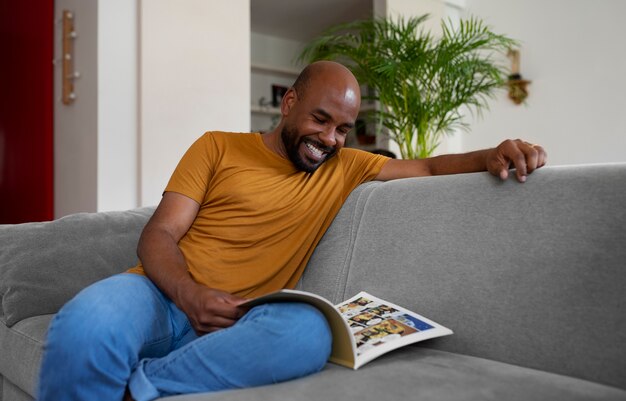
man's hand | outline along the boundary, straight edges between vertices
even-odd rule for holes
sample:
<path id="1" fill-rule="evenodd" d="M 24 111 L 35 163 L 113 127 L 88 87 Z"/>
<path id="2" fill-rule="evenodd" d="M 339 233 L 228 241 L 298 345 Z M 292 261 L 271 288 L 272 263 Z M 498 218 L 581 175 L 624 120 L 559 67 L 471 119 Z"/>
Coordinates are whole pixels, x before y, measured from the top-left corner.
<path id="1" fill-rule="evenodd" d="M 516 175 L 519 182 L 525 182 L 527 175 L 532 173 L 536 169 L 545 165 L 547 156 L 546 152 L 541 146 L 528 143 L 518 139 L 516 140 L 506 140 L 488 153 L 485 161 L 487 169 L 490 173 L 504 180 L 508 178 L 508 171 L 511 167 L 516 169 Z"/>
<path id="2" fill-rule="evenodd" d="M 198 335 L 202 335 L 208 333 L 232 326 L 240 318 L 245 314 L 246 310 L 238 306 L 248 300 L 222 291 L 208 288 L 195 282 L 185 287 L 179 294 L 179 306 L 189 319 L 192 326 Z"/>

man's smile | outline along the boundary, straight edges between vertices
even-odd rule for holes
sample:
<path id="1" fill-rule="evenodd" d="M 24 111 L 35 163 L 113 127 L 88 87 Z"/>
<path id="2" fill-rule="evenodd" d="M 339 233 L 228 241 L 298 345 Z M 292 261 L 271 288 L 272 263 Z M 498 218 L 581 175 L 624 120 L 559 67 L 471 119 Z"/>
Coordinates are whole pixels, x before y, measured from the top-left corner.
<path id="1" fill-rule="evenodd" d="M 322 160 L 325 153 L 323 150 L 315 146 L 315 145 L 310 142 L 304 142 L 304 144 L 306 148 L 309 152 L 309 157 L 316 161 L 320 161 Z"/>
<path id="2" fill-rule="evenodd" d="M 302 142 L 304 146 L 306 157 L 316 164 L 323 162 L 329 154 L 333 154 L 335 151 L 335 147 L 328 147 L 314 140 L 305 138 Z"/>

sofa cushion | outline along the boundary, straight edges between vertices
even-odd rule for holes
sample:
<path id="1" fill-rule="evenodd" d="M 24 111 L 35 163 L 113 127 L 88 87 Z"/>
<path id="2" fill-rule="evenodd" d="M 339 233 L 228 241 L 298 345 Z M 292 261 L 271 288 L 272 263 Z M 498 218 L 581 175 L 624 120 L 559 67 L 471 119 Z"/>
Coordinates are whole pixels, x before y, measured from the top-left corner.
<path id="1" fill-rule="evenodd" d="M 414 346 L 409 346 L 381 357 L 356 371 L 330 364 L 321 372 L 313 376 L 275 385 L 249 389 L 223 392 L 209 396 L 205 394 L 167 397 L 162 400 L 196 401 L 205 400 L 225 401 L 324 400 L 360 401 L 364 400 L 465 401 L 505 400 L 509 401 L 548 400 L 555 401 L 626 400 L 626 392 L 616 388 L 559 375 L 497 362 L 485 359 Z"/>
<path id="2" fill-rule="evenodd" d="M 269 400 L 311 400 L 326 399 L 331 400 L 394 399 L 428 400 L 520 400 L 541 399 L 574 401 L 579 400 L 626 400 L 626 391 L 578 379 L 469 356 L 415 346 L 408 346 L 385 355 L 355 371 L 329 363 L 320 374 L 294 381 L 270 386 L 211 394 L 188 395 L 163 398 L 169 400 L 191 401 L 210 400 L 222 401 Z M 34 395 L 46 331 L 53 314 L 26 319 L 10 328 L 0 324 L 0 347 L 7 351 L 0 360 L 0 371 L 4 376 L 29 394 Z"/>
<path id="3" fill-rule="evenodd" d="M 2 391 L 2 397 L 0 400 L 5 401 L 32 401 L 34 397 L 24 392 L 19 388 L 12 383 L 8 381 L 2 380 L 3 384 L 0 388 Z"/>
<path id="4" fill-rule="evenodd" d="M 43 346 L 47 329 L 54 315 L 49 314 L 25 319 L 10 327 L 0 324 L 0 349 L 2 349 L 2 358 L 0 358 L 0 373 L 6 379 L 32 396 L 35 394 L 35 384 L 37 380 L 40 365 L 43 352 Z"/>
<path id="5" fill-rule="evenodd" d="M 73 297 L 79 290 L 96 281 L 127 269 L 137 262 L 136 248 L 139 235 L 154 209 L 150 207 L 121 212 L 93 213 L 84 213 L 68 216 L 52 222 L 30 223 L 15 225 L 0 225 L 0 298 L 1 302 L 0 319 L 10 326 L 27 317 L 57 312 L 63 304 Z"/>

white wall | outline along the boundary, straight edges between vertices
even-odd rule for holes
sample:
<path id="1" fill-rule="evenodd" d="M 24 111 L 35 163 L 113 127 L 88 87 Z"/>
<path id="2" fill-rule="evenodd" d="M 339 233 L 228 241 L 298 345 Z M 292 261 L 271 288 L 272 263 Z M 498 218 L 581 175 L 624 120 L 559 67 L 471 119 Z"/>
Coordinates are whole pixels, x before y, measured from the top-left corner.
<path id="1" fill-rule="evenodd" d="M 248 131 L 250 126 L 250 11 L 249 0 L 235 2 L 195 0 L 145 0 L 140 3 L 141 32 L 140 37 L 140 177 L 141 188 L 140 205 L 152 205 L 158 202 L 172 172 L 181 157 L 192 142 L 208 130 Z"/>
<path id="2" fill-rule="evenodd" d="M 393 18 L 401 17 L 406 18 L 429 14 L 429 18 L 421 25 L 426 29 L 436 33 L 441 33 L 440 24 L 441 19 L 445 17 L 445 0 L 374 0 L 374 10 L 377 15 L 384 15 Z"/>
<path id="3" fill-rule="evenodd" d="M 463 135 L 463 143 L 466 150 L 492 146 L 505 138 L 522 138 L 545 145 L 551 165 L 626 161 L 626 126 L 624 115 L 626 107 L 626 26 L 622 21 L 626 11 L 626 2 L 619 0 L 588 1 L 550 0 L 503 1 L 499 0 L 467 0 L 466 12 L 484 19 L 497 33 L 504 33 L 522 41 L 521 52 L 521 73 L 527 79 L 532 80 L 526 105 L 516 106 L 502 93 L 491 104 L 491 110 L 485 113 L 484 118 L 473 123 L 471 132 Z"/>
<path id="4" fill-rule="evenodd" d="M 97 160 L 97 211 L 129 209 L 138 205 L 138 140 L 137 135 L 138 121 L 137 114 L 138 110 L 137 103 L 138 79 L 137 0 L 107 0 L 98 2 L 98 59 Z"/>
<path id="5" fill-rule="evenodd" d="M 138 206 L 156 204 L 176 164 L 189 145 L 206 130 L 248 131 L 250 123 L 250 59 L 249 0 L 233 2 L 210 2 L 199 0 L 56 0 L 55 5 L 55 19 L 59 20 L 63 9 L 72 10 L 76 17 L 75 68 L 81 75 L 75 83 L 76 102 L 68 106 L 61 103 L 61 64 L 55 66 L 54 134 L 55 138 L 55 219 L 71 213 L 129 209 Z M 55 58 L 61 58 L 61 23 L 55 25 Z"/>

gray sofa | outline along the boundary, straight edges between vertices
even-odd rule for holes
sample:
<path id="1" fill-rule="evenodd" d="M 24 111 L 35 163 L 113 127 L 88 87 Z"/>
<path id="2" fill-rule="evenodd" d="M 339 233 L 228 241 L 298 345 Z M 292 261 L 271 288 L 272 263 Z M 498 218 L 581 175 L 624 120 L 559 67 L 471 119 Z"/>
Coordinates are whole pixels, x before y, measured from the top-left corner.
<path id="1" fill-rule="evenodd" d="M 281 384 L 219 393 L 169 397 L 178 400 L 626 400 L 626 164 L 545 167 L 531 176 L 527 183 L 502 182 L 486 173 L 368 183 L 354 191 L 318 247 L 298 287 L 323 295 L 335 303 L 364 290 L 416 311 L 453 329 L 456 334 L 394 351 L 355 371 L 331 364 L 317 375 Z M 53 222 L 0 226 L 0 364 L 2 401 L 32 400 L 46 329 L 54 313 L 83 286 L 134 265 L 137 236 L 153 211 L 152 207 L 122 212 L 71 215 Z"/>

